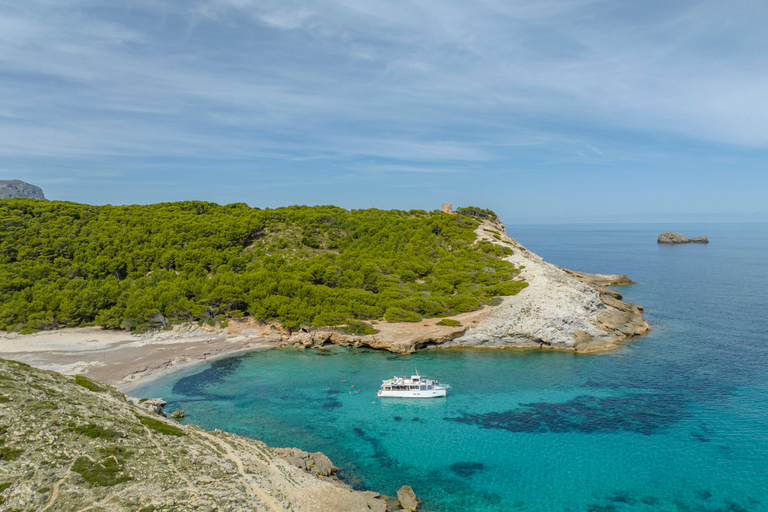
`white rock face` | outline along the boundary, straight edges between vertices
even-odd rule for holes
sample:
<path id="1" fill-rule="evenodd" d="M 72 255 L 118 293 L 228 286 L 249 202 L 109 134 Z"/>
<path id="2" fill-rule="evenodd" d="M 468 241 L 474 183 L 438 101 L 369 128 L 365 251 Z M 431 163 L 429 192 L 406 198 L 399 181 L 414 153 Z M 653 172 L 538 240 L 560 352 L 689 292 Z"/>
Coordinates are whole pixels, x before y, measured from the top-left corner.
<path id="1" fill-rule="evenodd" d="M 649 328 L 640 315 L 641 308 L 621 301 L 618 293 L 589 283 L 589 274 L 578 274 L 578 279 L 559 267 L 548 263 L 505 234 L 503 225 L 486 221 L 476 231 L 478 238 L 513 249 L 515 253 L 505 258 L 513 264 L 524 267 L 519 276 L 530 285 L 515 296 L 505 297 L 501 305 L 492 309 L 461 336 L 442 346 L 545 347 L 588 352 L 608 349 L 628 337 L 647 332 Z M 499 234 L 500 240 L 493 237 L 494 231 Z M 600 276 L 601 283 L 609 276 Z"/>

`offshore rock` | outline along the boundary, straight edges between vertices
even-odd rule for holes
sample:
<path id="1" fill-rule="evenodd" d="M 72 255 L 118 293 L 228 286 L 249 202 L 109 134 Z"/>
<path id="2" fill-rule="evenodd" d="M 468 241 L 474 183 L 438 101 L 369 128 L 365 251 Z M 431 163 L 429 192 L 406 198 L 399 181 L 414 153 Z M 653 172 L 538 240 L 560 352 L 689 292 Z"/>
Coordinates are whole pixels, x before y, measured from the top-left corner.
<path id="1" fill-rule="evenodd" d="M 0 199 L 6 199 L 19 197 L 24 198 L 45 199 L 42 189 L 40 187 L 18 180 L 0 180 Z"/>
<path id="2" fill-rule="evenodd" d="M 184 417 L 185 411 L 186 410 L 178 410 L 172 413 L 171 414 L 171 418 L 177 419 L 182 418 Z"/>
<path id="3" fill-rule="evenodd" d="M 667 231 L 660 234 L 657 240 L 657 243 L 662 244 L 673 244 L 696 243 L 706 244 L 709 243 L 707 236 L 702 236 L 694 238 L 688 238 L 687 236 L 676 233 L 676 232 Z"/>

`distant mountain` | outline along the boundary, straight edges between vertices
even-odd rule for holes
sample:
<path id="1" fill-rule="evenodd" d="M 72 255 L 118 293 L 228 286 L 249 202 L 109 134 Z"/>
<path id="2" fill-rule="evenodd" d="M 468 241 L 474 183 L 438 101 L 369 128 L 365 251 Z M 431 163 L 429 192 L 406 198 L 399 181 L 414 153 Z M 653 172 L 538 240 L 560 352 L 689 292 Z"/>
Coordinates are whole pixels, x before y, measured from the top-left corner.
<path id="1" fill-rule="evenodd" d="M 18 197 L 41 199 L 45 199 L 42 189 L 40 187 L 18 180 L 0 180 L 0 199 L 6 199 Z"/>

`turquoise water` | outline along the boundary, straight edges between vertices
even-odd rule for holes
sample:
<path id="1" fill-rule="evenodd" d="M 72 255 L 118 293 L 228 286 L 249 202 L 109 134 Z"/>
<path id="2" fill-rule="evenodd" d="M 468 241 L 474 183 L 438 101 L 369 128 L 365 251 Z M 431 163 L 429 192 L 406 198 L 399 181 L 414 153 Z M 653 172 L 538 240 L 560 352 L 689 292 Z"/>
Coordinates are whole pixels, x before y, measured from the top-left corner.
<path id="1" fill-rule="evenodd" d="M 608 354 L 587 356 L 542 352 L 425 351 L 407 357 L 367 350 L 296 351 L 289 349 L 254 352 L 176 373 L 133 392 L 141 396 L 163 396 L 172 408 L 185 408 L 190 421 L 207 428 L 220 428 L 263 440 L 272 446 L 294 446 L 326 453 L 342 469 L 340 476 L 359 489 L 372 488 L 392 495 L 407 482 L 424 501 L 424 509 L 446 511 L 768 511 L 768 336 L 764 325 L 768 306 L 768 224 L 699 224 L 674 226 L 637 225 L 509 226 L 507 232 L 531 249 L 557 265 L 588 272 L 625 273 L 640 284 L 620 289 L 627 300 L 644 305 L 652 332 Z M 448 398 L 417 401 L 374 398 L 381 379 L 414 370 L 452 384 Z M 658 246 L 654 238 L 668 228 L 693 236 L 709 235 L 710 245 Z"/>

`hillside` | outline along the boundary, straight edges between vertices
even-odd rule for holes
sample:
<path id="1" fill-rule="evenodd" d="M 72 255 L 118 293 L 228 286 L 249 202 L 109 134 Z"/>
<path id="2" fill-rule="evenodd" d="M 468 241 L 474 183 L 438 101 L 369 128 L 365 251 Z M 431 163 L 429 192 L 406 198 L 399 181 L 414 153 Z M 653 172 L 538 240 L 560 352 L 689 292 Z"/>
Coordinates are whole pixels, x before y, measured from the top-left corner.
<path id="1" fill-rule="evenodd" d="M 518 278 L 520 268 L 500 258 L 514 254 L 513 244 L 476 242 L 476 230 L 483 218 L 497 218 L 493 212 L 476 208 L 457 209 L 458 215 L 421 211 L 346 210 L 331 206 L 260 209 L 241 204 L 220 205 L 195 201 L 139 206 L 95 206 L 64 202 L 43 202 L 26 199 L 0 200 L 0 329 L 23 332 L 89 325 L 136 330 L 167 327 L 175 323 L 195 321 L 215 325 L 247 314 L 259 321 L 278 321 L 287 329 L 344 325 L 352 334 L 370 334 L 376 331 L 370 321 L 406 322 L 473 311 L 526 287 Z"/>
<path id="2" fill-rule="evenodd" d="M 332 475 L 335 470 L 325 456 L 294 450 L 273 449 L 258 441 L 219 431 L 207 432 L 191 424 L 182 425 L 151 413 L 144 407 L 130 403 L 122 393 L 106 385 L 32 368 L 22 363 L 0 359 L 0 509 L 20 511 L 138 511 L 171 510 L 282 511 L 293 510 L 331 512 L 376 510 L 382 512 L 387 508 L 383 501 L 375 500 L 338 482 Z M 323 477 L 298 468 L 290 463 L 304 465 Z"/>
<path id="3" fill-rule="evenodd" d="M 19 198 L 24 198 L 45 199 L 42 189 L 40 187 L 18 180 L 0 180 L 0 199 Z"/>

